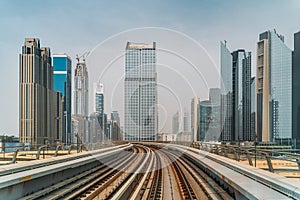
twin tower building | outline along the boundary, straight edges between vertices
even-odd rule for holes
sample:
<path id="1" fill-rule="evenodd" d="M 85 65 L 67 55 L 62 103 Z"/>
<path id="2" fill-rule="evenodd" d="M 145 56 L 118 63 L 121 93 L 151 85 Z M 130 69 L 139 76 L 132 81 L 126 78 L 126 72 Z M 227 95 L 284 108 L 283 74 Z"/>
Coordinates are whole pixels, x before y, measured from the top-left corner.
<path id="1" fill-rule="evenodd" d="M 52 145 L 62 143 L 69 145 L 73 143 L 84 142 L 96 142 L 95 138 L 103 140 L 105 134 L 103 129 L 104 103 L 103 85 L 95 95 L 96 115 L 89 117 L 89 86 L 88 73 L 85 61 L 81 62 L 79 59 L 75 70 L 73 98 L 72 97 L 72 88 L 71 79 L 72 63 L 70 57 L 65 54 L 55 54 L 51 56 L 50 48 L 41 47 L 39 38 L 26 38 L 19 59 L 20 72 L 19 76 L 19 130 L 20 142 L 28 143 L 34 147 L 48 144 Z M 155 43 L 150 45 L 133 43 L 128 42 L 126 47 L 125 62 L 125 90 L 124 94 L 125 108 L 124 139 L 133 141 L 152 140 L 156 140 L 158 126 L 157 117 L 157 80 Z M 120 134 L 119 126 L 120 122 L 118 113 L 114 111 L 111 116 L 112 117 L 111 126 L 116 125 L 112 130 L 118 129 L 118 134 Z M 109 138 L 115 140 L 123 139 L 118 135 Z M 102 130 L 98 129 L 100 123 Z M 95 126 L 91 128 L 91 123 Z M 105 131 L 109 128 L 105 126 Z M 73 111 L 71 105 L 74 105 Z"/>

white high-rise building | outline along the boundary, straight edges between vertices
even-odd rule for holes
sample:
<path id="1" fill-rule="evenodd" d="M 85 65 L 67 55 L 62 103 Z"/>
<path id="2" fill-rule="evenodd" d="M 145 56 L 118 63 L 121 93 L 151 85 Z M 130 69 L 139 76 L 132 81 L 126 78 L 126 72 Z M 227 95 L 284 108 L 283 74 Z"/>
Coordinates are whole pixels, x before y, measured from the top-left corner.
<path id="1" fill-rule="evenodd" d="M 89 94 L 88 87 L 89 89 L 88 77 L 88 73 L 85 61 L 81 62 L 80 62 L 78 58 L 78 62 L 75 70 L 74 83 L 74 115 L 78 118 L 82 118 L 83 124 L 79 129 L 78 131 L 79 133 L 78 137 L 80 137 L 80 140 L 84 142 L 88 142 L 89 140 L 88 116 L 89 110 L 88 103 L 89 105 Z"/>

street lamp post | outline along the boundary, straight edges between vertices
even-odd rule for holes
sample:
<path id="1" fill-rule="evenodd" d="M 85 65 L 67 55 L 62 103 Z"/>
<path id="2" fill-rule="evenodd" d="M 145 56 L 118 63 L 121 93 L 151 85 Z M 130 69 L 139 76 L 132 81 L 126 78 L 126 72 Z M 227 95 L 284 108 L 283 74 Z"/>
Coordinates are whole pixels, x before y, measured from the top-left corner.
<path id="1" fill-rule="evenodd" d="M 257 133 L 255 133 L 255 144 L 254 142 L 255 146 L 255 168 L 256 166 L 256 158 L 257 150 L 256 152 L 257 140 Z"/>

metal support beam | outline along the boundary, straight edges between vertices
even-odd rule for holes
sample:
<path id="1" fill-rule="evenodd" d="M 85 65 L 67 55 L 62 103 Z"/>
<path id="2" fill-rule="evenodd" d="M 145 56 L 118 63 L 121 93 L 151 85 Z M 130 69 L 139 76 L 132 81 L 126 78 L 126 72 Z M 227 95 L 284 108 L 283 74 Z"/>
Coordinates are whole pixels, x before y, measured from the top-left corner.
<path id="1" fill-rule="evenodd" d="M 253 166 L 253 164 L 251 156 L 249 151 L 247 150 L 245 150 L 245 152 L 247 156 L 248 161 L 250 166 Z"/>
<path id="2" fill-rule="evenodd" d="M 41 150 L 43 150 L 48 146 L 46 145 L 39 147 L 38 150 L 36 158 L 38 161 L 40 157 L 40 155 Z"/>
<path id="3" fill-rule="evenodd" d="M 18 151 L 19 153 L 19 149 L 18 147 L 14 153 L 14 155 L 12 161 L 13 164 L 16 163 L 17 157 Z"/>
<path id="4" fill-rule="evenodd" d="M 273 164 L 272 166 L 271 158 L 269 154 L 270 153 L 262 153 L 265 155 L 267 162 L 269 170 L 269 171 L 274 173 Z"/>
<path id="5" fill-rule="evenodd" d="M 60 146 L 59 144 L 56 148 L 54 157 L 57 157 L 58 156 L 58 152 L 59 148 L 62 148 L 61 144 Z"/>

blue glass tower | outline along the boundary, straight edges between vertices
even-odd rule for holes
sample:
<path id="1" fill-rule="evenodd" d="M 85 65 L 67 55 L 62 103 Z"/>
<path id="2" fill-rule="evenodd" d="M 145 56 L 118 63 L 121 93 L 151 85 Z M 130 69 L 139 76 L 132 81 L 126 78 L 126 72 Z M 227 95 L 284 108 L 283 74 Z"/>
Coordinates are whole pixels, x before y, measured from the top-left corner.
<path id="1" fill-rule="evenodd" d="M 67 145 L 71 144 L 71 137 L 72 139 L 71 132 L 71 67 L 72 69 L 71 59 L 68 55 L 64 54 L 54 54 L 52 58 L 53 59 L 52 64 L 53 62 L 54 74 L 54 90 L 62 93 L 64 101 L 63 110 L 64 122 L 64 126 L 62 135 L 63 143 L 67 144 Z"/>

